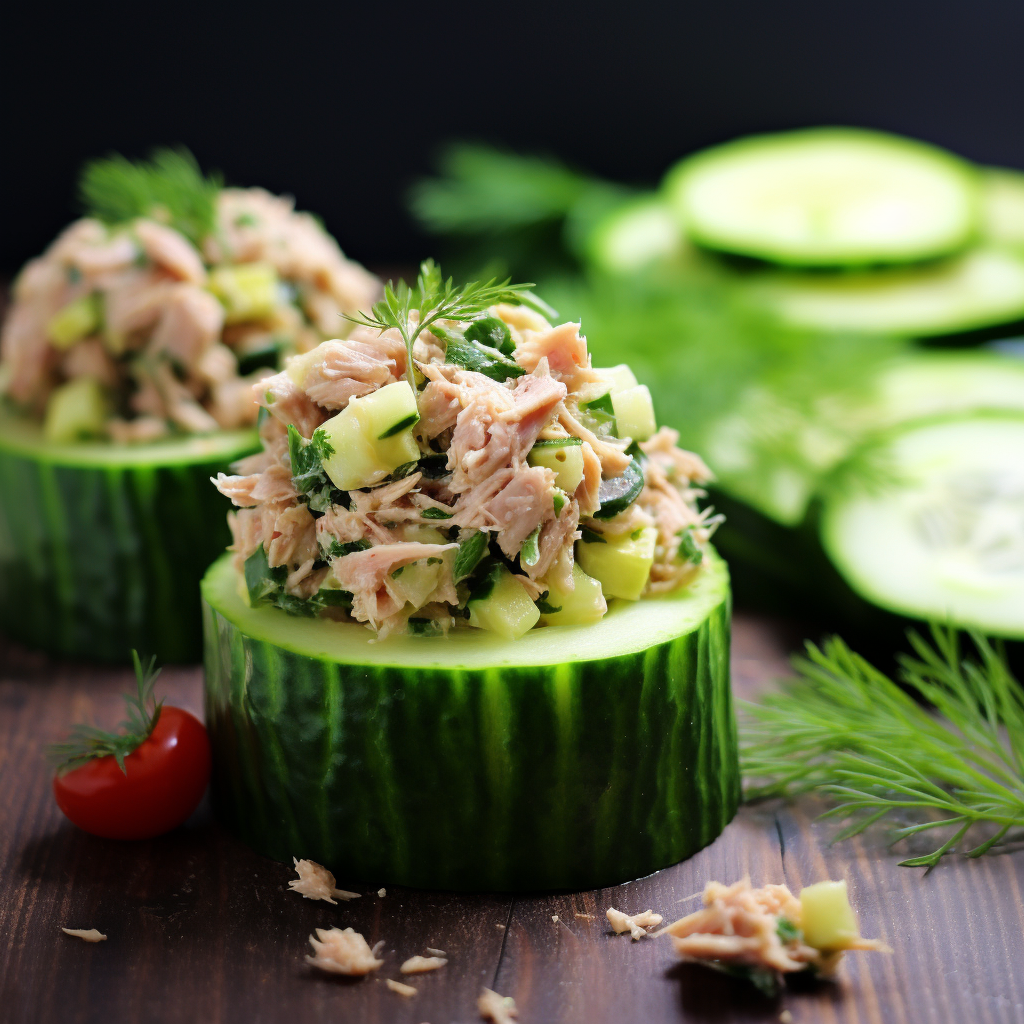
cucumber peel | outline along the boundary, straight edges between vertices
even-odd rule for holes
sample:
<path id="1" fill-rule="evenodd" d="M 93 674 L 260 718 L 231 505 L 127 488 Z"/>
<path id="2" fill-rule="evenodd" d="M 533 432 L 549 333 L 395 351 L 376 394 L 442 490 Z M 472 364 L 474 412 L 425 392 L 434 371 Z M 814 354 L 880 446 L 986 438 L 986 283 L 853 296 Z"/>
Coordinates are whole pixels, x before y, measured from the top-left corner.
<path id="1" fill-rule="evenodd" d="M 372 632 L 356 624 L 296 619 L 268 605 L 250 609 L 241 598 L 230 556 L 215 563 L 202 584 L 206 638 L 206 720 L 214 750 L 214 798 L 220 816 L 256 849 L 281 860 L 308 856 L 346 877 L 433 888 L 500 891 L 591 888 L 635 878 L 684 858 L 711 841 L 736 811 L 740 779 L 728 674 L 729 594 L 727 570 L 711 551 L 707 567 L 689 587 L 670 595 L 613 605 L 603 620 L 584 626 L 544 626 L 510 642 L 484 630 L 454 631 L 446 637 L 395 635 L 376 643 Z"/>

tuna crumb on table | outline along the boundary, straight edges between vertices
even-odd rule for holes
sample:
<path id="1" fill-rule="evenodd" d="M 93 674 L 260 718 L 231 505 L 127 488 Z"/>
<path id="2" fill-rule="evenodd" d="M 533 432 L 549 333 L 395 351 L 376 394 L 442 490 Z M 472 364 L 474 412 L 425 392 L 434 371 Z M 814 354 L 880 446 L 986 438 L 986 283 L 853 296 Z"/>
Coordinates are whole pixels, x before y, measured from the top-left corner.
<path id="1" fill-rule="evenodd" d="M 293 857 L 294 868 L 299 877 L 289 882 L 289 888 L 308 899 L 321 900 L 336 904 L 335 896 L 346 901 L 356 898 L 360 898 L 360 894 L 336 888 L 335 876 L 323 866 L 307 859 L 299 860 Z"/>
<path id="2" fill-rule="evenodd" d="M 365 975 L 380 968 L 384 960 L 377 959 L 363 936 L 350 927 L 343 930 L 333 927 L 328 929 L 315 928 L 317 937 L 310 936 L 309 941 L 315 951 L 313 956 L 306 955 L 306 960 L 310 965 L 326 972 L 352 976 Z"/>

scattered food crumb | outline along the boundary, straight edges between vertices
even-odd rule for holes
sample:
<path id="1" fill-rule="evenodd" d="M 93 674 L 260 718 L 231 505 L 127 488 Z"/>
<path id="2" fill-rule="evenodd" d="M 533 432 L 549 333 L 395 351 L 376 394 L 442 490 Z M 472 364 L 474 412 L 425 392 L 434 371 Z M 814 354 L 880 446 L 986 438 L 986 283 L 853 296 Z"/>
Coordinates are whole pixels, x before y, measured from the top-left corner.
<path id="1" fill-rule="evenodd" d="M 553 923 L 557 923 L 559 920 L 559 915 L 555 914 L 556 915 L 552 915 L 551 919 Z"/>
<path id="2" fill-rule="evenodd" d="M 384 947 L 386 943 L 384 939 L 381 939 L 373 946 L 371 952 L 374 957 L 379 957 L 381 951 Z"/>
<path id="3" fill-rule="evenodd" d="M 500 930 L 504 930 L 506 926 L 502 923 L 497 923 L 496 927 Z"/>
<path id="4" fill-rule="evenodd" d="M 403 963 L 400 968 L 400 972 L 404 974 L 423 973 L 441 968 L 448 963 L 446 958 L 438 956 L 425 957 L 416 955 L 410 958 Z"/>
<path id="5" fill-rule="evenodd" d="M 87 942 L 94 943 L 107 940 L 107 936 L 96 929 L 77 929 L 62 927 L 62 931 L 69 936 L 81 938 Z"/>
<path id="6" fill-rule="evenodd" d="M 580 919 L 591 921 L 596 920 L 596 916 L 592 914 L 586 913 L 575 912 L 574 915 L 575 918 Z"/>
<path id="7" fill-rule="evenodd" d="M 327 972 L 348 975 L 364 975 L 382 966 L 383 961 L 376 958 L 363 936 L 350 927 L 343 930 L 333 927 L 329 929 L 316 929 L 318 939 L 310 935 L 309 940 L 316 955 L 306 957 L 307 962 L 311 965 Z"/>
<path id="8" fill-rule="evenodd" d="M 788 1009 L 782 1011 L 779 1016 L 780 1024 L 792 1024 L 793 1020 L 793 1015 Z"/>
<path id="9" fill-rule="evenodd" d="M 514 1019 L 518 1017 L 518 1013 L 514 1000 L 510 997 L 503 997 L 497 993 L 485 987 L 482 991 L 477 1004 L 480 1015 L 483 1019 L 492 1021 L 496 1024 L 511 1024 Z"/>
<path id="10" fill-rule="evenodd" d="M 385 983 L 388 988 L 392 991 L 407 998 L 417 995 L 418 991 L 415 987 L 392 979 L 386 979 Z"/>
<path id="11" fill-rule="evenodd" d="M 662 916 L 649 910 L 631 916 L 610 907 L 606 912 L 607 918 L 616 935 L 629 931 L 634 941 L 640 940 L 648 934 L 648 930 L 660 924 L 663 920 Z"/>
<path id="12" fill-rule="evenodd" d="M 306 898 L 326 901 L 332 904 L 336 904 L 335 896 L 346 901 L 359 898 L 360 894 L 336 888 L 335 876 L 323 866 L 310 860 L 299 860 L 293 857 L 294 869 L 299 877 L 289 883 L 289 888 Z"/>
<path id="13" fill-rule="evenodd" d="M 447 955 L 446 951 L 429 947 L 427 947 L 425 951 L 430 955 L 442 957 L 446 957 Z"/>
<path id="14" fill-rule="evenodd" d="M 823 975 L 833 974 L 845 949 L 892 952 L 881 941 L 860 938 L 853 913 L 846 899 L 845 883 L 822 883 L 806 888 L 799 899 L 785 885 L 771 884 L 754 889 L 748 876 L 729 886 L 713 881 L 708 883 L 703 894 L 704 907 L 667 926 L 658 933 L 670 933 L 677 953 L 684 959 L 735 972 L 739 967 L 756 972 L 775 972 L 776 983 L 780 974 L 806 970 L 812 966 Z M 853 926 L 841 933 L 842 942 L 820 942 L 820 949 L 806 941 L 804 903 L 809 894 L 822 886 L 841 887 L 841 897 Z"/>
<path id="15" fill-rule="evenodd" d="M 386 896 L 386 889 L 382 887 L 377 892 L 378 897 L 382 898 Z"/>

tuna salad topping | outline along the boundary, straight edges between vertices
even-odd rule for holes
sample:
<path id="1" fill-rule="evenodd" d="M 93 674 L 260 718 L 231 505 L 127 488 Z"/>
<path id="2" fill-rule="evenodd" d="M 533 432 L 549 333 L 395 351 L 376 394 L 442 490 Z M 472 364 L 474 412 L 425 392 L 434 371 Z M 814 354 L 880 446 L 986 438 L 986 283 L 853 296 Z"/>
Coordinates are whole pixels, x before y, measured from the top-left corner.
<path id="1" fill-rule="evenodd" d="M 676 589 L 698 574 L 717 519 L 696 506 L 710 472 L 698 456 L 676 447 L 677 432 L 656 425 L 649 392 L 626 367 L 593 368 L 579 323 L 550 324 L 525 288 L 471 285 L 457 292 L 428 262 L 413 289 L 391 288 L 345 339 L 328 340 L 256 386 L 263 451 L 234 465 L 235 475 L 219 474 L 215 485 L 240 509 L 230 515 L 235 557 L 250 604 L 270 603 L 291 613 L 365 623 L 382 637 L 391 633 L 442 634 L 453 628 L 483 628 L 514 639 L 533 627 L 598 621 L 612 598 L 633 599 Z"/>
<path id="2" fill-rule="evenodd" d="M 202 433 L 253 425 L 258 413 L 251 385 L 274 371 L 288 353 L 303 353 L 352 326 L 341 315 L 368 308 L 380 292 L 376 278 L 344 256 L 335 241 L 311 215 L 294 211 L 292 201 L 258 189 L 223 188 L 217 178 L 205 178 L 187 152 L 157 152 L 151 162 L 133 163 L 117 157 L 87 165 L 79 186 L 87 216 L 71 224 L 41 256 L 30 261 L 17 277 L 0 339 L 0 393 L 19 411 L 42 421 L 47 438 L 63 442 L 88 437 L 135 443 L 177 433 Z"/>

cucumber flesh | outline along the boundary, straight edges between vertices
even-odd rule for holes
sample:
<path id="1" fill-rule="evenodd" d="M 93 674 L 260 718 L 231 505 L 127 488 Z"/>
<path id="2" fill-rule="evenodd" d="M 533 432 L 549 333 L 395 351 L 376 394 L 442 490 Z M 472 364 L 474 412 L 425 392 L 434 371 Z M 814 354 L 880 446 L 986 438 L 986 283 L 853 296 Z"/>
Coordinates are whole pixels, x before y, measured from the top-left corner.
<path id="1" fill-rule="evenodd" d="M 1024 174 L 1019 171 L 993 168 L 984 170 L 982 181 L 982 237 L 991 244 L 1020 248 L 1024 248 Z"/>
<path id="2" fill-rule="evenodd" d="M 843 486 L 825 500 L 821 526 L 822 542 L 830 558 L 855 592 L 890 611 L 917 618 L 935 619 L 1005 637 L 1024 638 L 1024 417 L 996 416 L 943 420 L 910 427 L 864 453 L 863 465 L 881 467 L 885 476 L 870 471 L 861 479 L 853 466 L 845 474 Z"/>
<path id="3" fill-rule="evenodd" d="M 584 464 L 581 441 L 577 438 L 542 440 L 534 443 L 528 454 L 528 465 L 550 468 L 555 474 L 555 486 L 570 494 L 574 493 L 584 476 Z"/>
<path id="4" fill-rule="evenodd" d="M 677 260 L 687 248 L 680 221 L 670 205 L 661 196 L 653 195 L 628 202 L 607 215 L 594 227 L 586 245 L 586 252 L 591 263 L 600 269 L 612 273 L 632 273 L 660 263 Z"/>
<path id="5" fill-rule="evenodd" d="M 706 568 L 690 586 L 675 594 L 614 606 L 599 623 L 538 628 L 511 642 L 484 630 L 457 630 L 444 637 L 393 635 L 380 643 L 361 625 L 295 618 L 267 605 L 249 609 L 238 594 L 238 576 L 227 556 L 212 566 L 204 581 L 206 720 L 214 755 L 213 799 L 219 816 L 255 848 L 274 858 L 311 857 L 346 879 L 462 890 L 588 889 L 636 878 L 688 856 L 712 840 L 734 814 L 740 794 L 735 732 L 729 685 L 729 595 L 725 564 L 709 551 Z"/>
<path id="6" fill-rule="evenodd" d="M 796 326 L 827 330 L 847 330 L 870 333 L 926 337 L 976 330 L 1024 318 L 1024 255 L 992 247 L 978 249 L 954 259 L 922 268 L 830 274 L 773 273 L 751 285 L 752 296 L 777 312 L 785 321 Z"/>
<path id="7" fill-rule="evenodd" d="M 910 262 L 948 255 L 966 246 L 978 228 L 980 192 L 976 171 L 953 155 L 922 143 L 881 133 L 853 129 L 825 128 L 745 138 L 705 151 L 683 161 L 666 179 L 666 193 L 693 241 L 718 250 L 795 266 L 845 266 Z"/>

